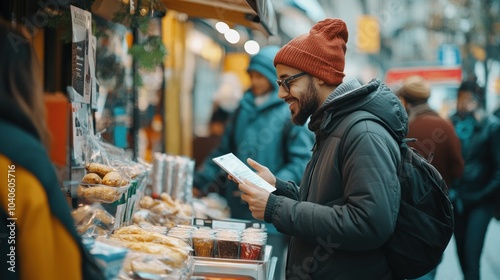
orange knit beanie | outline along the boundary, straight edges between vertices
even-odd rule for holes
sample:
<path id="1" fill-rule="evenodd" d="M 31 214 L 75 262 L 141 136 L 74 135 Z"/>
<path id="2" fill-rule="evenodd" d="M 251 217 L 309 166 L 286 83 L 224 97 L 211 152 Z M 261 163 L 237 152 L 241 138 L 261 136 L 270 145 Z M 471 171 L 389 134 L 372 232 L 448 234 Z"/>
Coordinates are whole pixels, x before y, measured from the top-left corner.
<path id="1" fill-rule="evenodd" d="M 348 31 L 345 22 L 339 19 L 325 19 L 315 24 L 311 29 L 309 33 L 298 36 L 282 47 L 275 57 L 274 61 L 274 65 L 283 64 L 303 71 L 322 80 L 329 85 L 338 85 L 342 82 L 344 75 L 346 44 L 348 40 Z"/>

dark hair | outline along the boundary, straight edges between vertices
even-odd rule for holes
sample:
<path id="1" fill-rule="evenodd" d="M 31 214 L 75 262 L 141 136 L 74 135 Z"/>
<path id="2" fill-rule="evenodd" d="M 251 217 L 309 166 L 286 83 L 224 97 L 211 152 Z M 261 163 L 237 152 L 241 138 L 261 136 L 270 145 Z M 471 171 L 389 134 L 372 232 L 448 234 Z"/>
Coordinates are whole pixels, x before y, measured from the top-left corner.
<path id="1" fill-rule="evenodd" d="M 462 94 L 463 93 L 471 93 L 472 97 L 481 104 L 484 100 L 484 89 L 478 85 L 475 81 L 471 81 L 467 80 L 468 81 L 463 81 L 460 85 L 458 89 L 458 95 Z"/>
<path id="2" fill-rule="evenodd" d="M 474 93 L 476 92 L 479 86 L 478 86 L 476 82 L 472 81 L 463 81 L 458 89 L 459 93 L 461 91 L 468 91 Z"/>
<path id="3" fill-rule="evenodd" d="M 231 114 L 220 107 L 218 105 L 217 107 L 212 114 L 210 121 L 211 122 L 221 122 L 223 123 L 227 121 L 230 115 Z"/>
<path id="4" fill-rule="evenodd" d="M 0 81 L 0 93 L 1 107 L 0 118 L 10 122 L 18 126 L 37 137 L 48 149 L 49 145 L 49 134 L 46 124 L 44 100 L 43 99 L 43 87 L 41 77 L 41 68 L 29 40 L 24 34 L 22 30 L 11 26 L 11 24 L 0 18 Z"/>

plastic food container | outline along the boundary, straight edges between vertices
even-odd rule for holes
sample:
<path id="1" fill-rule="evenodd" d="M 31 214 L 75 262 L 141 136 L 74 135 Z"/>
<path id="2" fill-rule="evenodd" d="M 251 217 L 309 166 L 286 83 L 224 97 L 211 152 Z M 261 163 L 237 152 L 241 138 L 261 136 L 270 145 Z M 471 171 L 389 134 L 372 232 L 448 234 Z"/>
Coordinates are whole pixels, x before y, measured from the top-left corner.
<path id="1" fill-rule="evenodd" d="M 263 239 L 265 242 L 267 239 L 267 233 L 263 232 L 245 232 L 242 234 L 242 238 L 259 239 Z"/>
<path id="2" fill-rule="evenodd" d="M 195 256 L 204 257 L 213 257 L 214 253 L 215 241 L 214 243 L 215 238 L 213 234 L 212 234 L 208 231 L 195 231 L 194 233 L 193 231 L 192 243 L 193 241 L 194 254 Z"/>
<path id="3" fill-rule="evenodd" d="M 172 231 L 172 230 L 168 232 L 167 236 L 174 237 L 180 239 L 185 242 L 192 247 L 193 247 L 192 239 L 192 235 L 191 231 Z"/>
<path id="4" fill-rule="evenodd" d="M 238 236 L 217 236 L 216 240 L 217 248 L 217 252 L 216 257 L 218 258 L 237 259 L 239 258 L 239 254 L 240 240 Z"/>
<path id="5" fill-rule="evenodd" d="M 265 244 L 265 241 L 261 239 L 242 239 L 240 243 L 240 259 L 253 260 L 263 260 Z"/>

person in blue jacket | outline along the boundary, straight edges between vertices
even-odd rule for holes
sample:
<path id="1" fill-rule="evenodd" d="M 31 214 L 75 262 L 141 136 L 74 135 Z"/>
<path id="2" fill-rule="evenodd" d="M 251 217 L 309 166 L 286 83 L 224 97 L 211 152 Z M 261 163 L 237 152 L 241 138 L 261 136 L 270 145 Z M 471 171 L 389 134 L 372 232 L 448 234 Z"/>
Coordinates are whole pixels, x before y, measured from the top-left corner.
<path id="1" fill-rule="evenodd" d="M 273 64 L 274 58 L 280 47 L 276 46 L 269 46 L 261 49 L 259 53 L 252 57 L 247 70 L 251 80 L 251 86 L 244 94 L 238 107 L 228 122 L 219 146 L 213 150 L 201 165 L 194 177 L 194 187 L 204 192 L 215 187 L 217 192 L 223 194 L 227 200 L 231 211 L 231 218 L 253 220 L 248 204 L 241 199 L 241 193 L 234 182 L 224 179 L 227 175 L 213 162 L 212 158 L 231 152 L 244 162 L 249 158 L 254 159 L 268 167 L 274 174 L 287 180 L 299 183 L 306 166 L 311 156 L 314 135 L 304 126 L 296 126 L 292 124 L 289 106 L 278 97 L 278 91 L 276 71 Z M 274 245 L 272 251 L 279 253 L 278 262 L 284 262 L 284 258 L 281 254 L 287 243 L 284 235 L 279 234 L 273 225 L 268 225 L 268 231 L 269 237 L 268 244 Z M 275 238 L 283 245 L 272 244 Z M 278 267 L 284 269 L 284 264 Z"/>
<path id="2" fill-rule="evenodd" d="M 461 178 L 453 183 L 450 187 L 450 197 L 454 203 L 455 221 L 454 233 L 459 261 L 465 280 L 480 279 L 480 270 L 481 256 L 488 227 L 493 216 L 496 202 L 495 197 L 500 194 L 500 120 L 496 117 L 485 112 L 482 103 L 484 94 L 482 89 L 473 81 L 463 81 L 457 92 L 457 111 L 450 118 L 455 128 L 456 133 L 461 142 L 462 154 L 465 164 L 464 172 Z"/>

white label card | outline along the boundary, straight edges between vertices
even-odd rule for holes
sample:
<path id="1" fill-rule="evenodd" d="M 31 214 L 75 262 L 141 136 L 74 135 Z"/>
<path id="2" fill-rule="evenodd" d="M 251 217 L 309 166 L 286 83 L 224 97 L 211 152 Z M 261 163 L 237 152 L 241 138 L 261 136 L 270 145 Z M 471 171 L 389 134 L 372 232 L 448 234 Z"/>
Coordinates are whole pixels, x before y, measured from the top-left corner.
<path id="1" fill-rule="evenodd" d="M 256 185 L 272 193 L 276 189 L 273 186 L 259 176 L 244 163 L 240 160 L 232 153 L 229 153 L 212 159 L 217 164 L 224 170 L 241 183 L 243 180 L 247 180 Z"/>

